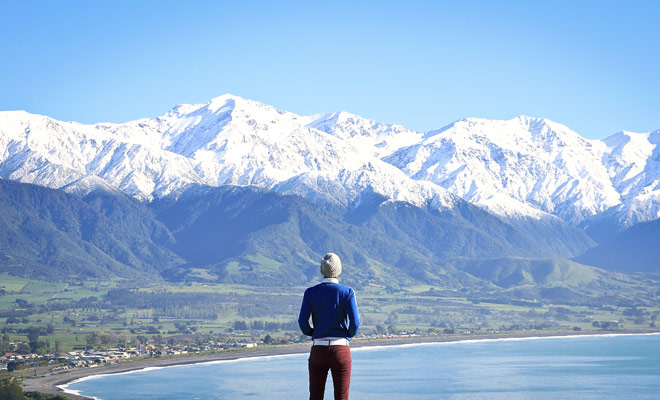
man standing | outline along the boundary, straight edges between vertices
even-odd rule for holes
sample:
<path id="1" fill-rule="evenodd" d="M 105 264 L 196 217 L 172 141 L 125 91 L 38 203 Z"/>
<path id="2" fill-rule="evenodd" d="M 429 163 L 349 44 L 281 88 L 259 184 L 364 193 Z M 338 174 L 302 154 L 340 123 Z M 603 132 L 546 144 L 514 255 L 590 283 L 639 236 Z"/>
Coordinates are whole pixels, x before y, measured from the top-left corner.
<path id="1" fill-rule="evenodd" d="M 322 257 L 320 271 L 324 278 L 320 284 L 309 288 L 305 291 L 298 321 L 300 328 L 305 335 L 312 336 L 313 344 L 308 362 L 309 374 L 310 400 L 323 400 L 328 370 L 332 373 L 335 400 L 348 400 L 352 362 L 349 344 L 350 338 L 356 335 L 359 325 L 359 318 L 355 295 L 353 289 L 339 284 L 338 277 L 342 271 L 341 261 L 335 253 L 328 253 Z M 313 329 L 309 323 L 310 315 L 313 323 Z"/>

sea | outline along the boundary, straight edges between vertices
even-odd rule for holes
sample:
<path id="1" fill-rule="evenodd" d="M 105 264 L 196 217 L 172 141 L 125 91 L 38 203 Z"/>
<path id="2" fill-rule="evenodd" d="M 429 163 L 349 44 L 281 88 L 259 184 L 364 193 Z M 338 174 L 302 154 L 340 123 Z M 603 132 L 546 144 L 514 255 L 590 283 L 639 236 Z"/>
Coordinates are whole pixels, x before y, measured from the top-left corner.
<path id="1" fill-rule="evenodd" d="M 593 400 L 656 400 L 660 399 L 660 334 L 640 335 L 606 335 L 484 340 L 357 348 L 352 349 L 353 367 L 350 396 L 352 400 L 424 399 L 479 400 L 556 400 L 562 399 Z M 105 400 L 150 399 L 308 399 L 307 354 L 297 354 L 145 369 L 126 373 L 88 377 L 68 384 L 63 388 L 70 392 Z M 325 398 L 333 399 L 332 383 L 329 375 Z"/>

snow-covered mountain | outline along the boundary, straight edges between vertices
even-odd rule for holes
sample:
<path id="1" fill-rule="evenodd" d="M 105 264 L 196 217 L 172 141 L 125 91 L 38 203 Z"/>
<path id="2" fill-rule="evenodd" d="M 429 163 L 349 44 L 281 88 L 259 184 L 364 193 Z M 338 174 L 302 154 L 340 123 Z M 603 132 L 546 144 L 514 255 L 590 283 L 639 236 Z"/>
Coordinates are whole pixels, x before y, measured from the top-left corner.
<path id="1" fill-rule="evenodd" d="M 419 142 L 400 149 L 384 159 L 416 179 L 433 181 L 469 201 L 482 206 L 498 214 L 510 215 L 529 214 L 540 211 L 555 215 L 576 225 L 586 219 L 620 203 L 621 197 L 610 179 L 606 166 L 601 163 L 606 149 L 604 143 L 585 139 L 564 126 L 544 119 L 519 117 L 508 121 L 494 121 L 482 119 L 464 119 L 453 123 L 437 131 L 428 132 Z"/>
<path id="2" fill-rule="evenodd" d="M 301 116 L 232 95 L 223 95 L 201 105 L 179 105 L 160 117 L 117 124 L 84 125 L 21 112 L 0 112 L 0 177 L 83 193 L 99 186 L 117 189 L 143 200 L 179 195 L 188 189 L 200 186 L 252 185 L 286 194 L 297 194 L 316 202 L 344 207 L 357 204 L 363 193 L 377 193 L 389 199 L 440 209 L 452 208 L 462 198 L 510 220 L 522 219 L 587 225 L 604 219 L 622 227 L 660 217 L 660 131 L 643 134 L 622 132 L 603 140 L 587 140 L 564 126 L 545 119 L 520 117 L 507 121 L 463 119 L 436 131 L 417 132 L 398 125 L 381 123 L 344 112 Z"/>
<path id="3" fill-rule="evenodd" d="M 604 217 L 610 216 L 621 225 L 628 226 L 638 222 L 653 220 L 660 217 L 660 145 L 660 130 L 648 133 L 620 132 L 603 140 L 607 147 L 603 160 L 614 187 L 621 196 L 621 202 L 605 213 Z"/>
<path id="4" fill-rule="evenodd" d="M 341 112 L 308 117 L 314 120 L 307 125 L 323 130 L 363 148 L 371 148 L 374 155 L 398 167 L 415 180 L 427 180 L 446 188 L 451 192 L 500 216 L 515 219 L 519 218 L 552 221 L 553 215 L 574 225 L 586 226 L 604 220 L 620 229 L 641 222 L 660 218 L 660 146 L 660 131 L 649 133 L 620 132 L 604 140 L 587 140 L 565 126 L 546 119 L 521 116 L 507 121 L 480 119 L 462 119 L 435 131 L 424 133 L 412 131 L 398 125 L 384 124 L 347 113 Z"/>
<path id="5" fill-rule="evenodd" d="M 439 209 L 450 207 L 459 199 L 434 183 L 411 179 L 397 168 L 379 159 L 369 147 L 359 146 L 330 133 L 307 126 L 312 119 L 275 109 L 270 106 L 226 94 L 201 105 L 179 105 L 161 117 L 120 124 L 84 125 L 21 112 L 0 112 L 0 177 L 49 187 L 88 191 L 90 185 L 105 183 L 142 200 L 178 195 L 192 186 L 252 185 L 286 194 L 296 194 L 318 202 L 348 207 L 366 188 L 393 200 L 404 201 L 420 206 L 430 205 Z"/>
<path id="6" fill-rule="evenodd" d="M 411 130 L 399 125 L 382 123 L 345 112 L 337 112 L 329 114 L 319 114 L 306 117 L 306 126 L 320 130 L 347 141 L 361 149 L 367 149 L 379 158 L 385 157 L 402 147 L 418 141 L 422 137 L 423 133 Z"/>

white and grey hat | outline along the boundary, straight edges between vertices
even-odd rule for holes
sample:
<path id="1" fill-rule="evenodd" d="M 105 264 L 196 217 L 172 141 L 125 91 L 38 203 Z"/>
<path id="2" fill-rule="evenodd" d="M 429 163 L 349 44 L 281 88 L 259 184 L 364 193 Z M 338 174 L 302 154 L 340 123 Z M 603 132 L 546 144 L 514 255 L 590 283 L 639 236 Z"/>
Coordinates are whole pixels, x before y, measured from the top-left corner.
<path id="1" fill-rule="evenodd" d="M 340 258 L 336 254 L 332 253 L 328 253 L 323 256 L 320 267 L 320 271 L 323 276 L 327 278 L 332 278 L 337 277 L 342 273 L 342 268 Z"/>

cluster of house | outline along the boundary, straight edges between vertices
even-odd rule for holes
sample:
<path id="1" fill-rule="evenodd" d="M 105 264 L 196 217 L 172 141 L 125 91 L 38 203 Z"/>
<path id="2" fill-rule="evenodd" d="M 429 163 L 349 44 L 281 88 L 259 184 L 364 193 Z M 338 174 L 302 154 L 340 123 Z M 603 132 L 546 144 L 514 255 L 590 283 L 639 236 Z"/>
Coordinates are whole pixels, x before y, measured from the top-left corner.
<path id="1" fill-rule="evenodd" d="M 11 362 L 23 365 L 34 366 L 48 364 L 54 366 L 49 372 L 55 372 L 76 367 L 96 367 L 126 359 L 138 357 L 149 357 L 168 356 L 211 351 L 225 350 L 231 348 L 249 348 L 258 346 L 258 342 L 218 342 L 208 342 L 201 345 L 179 344 L 153 343 L 127 348 L 118 348 L 103 350 L 79 350 L 61 354 L 49 354 L 45 355 L 29 354 L 20 354 L 13 352 L 5 353 L 0 359 L 0 369 L 7 369 Z"/>

